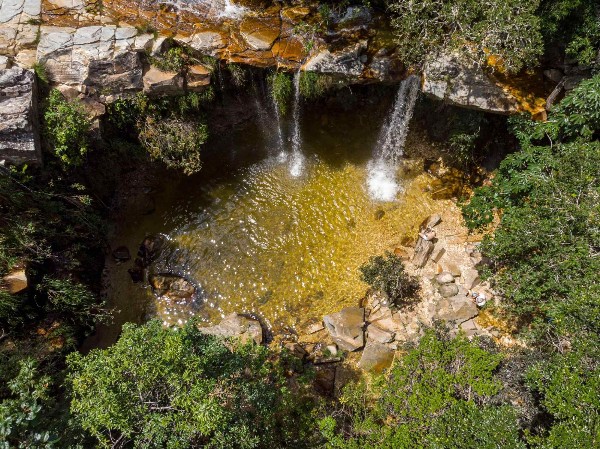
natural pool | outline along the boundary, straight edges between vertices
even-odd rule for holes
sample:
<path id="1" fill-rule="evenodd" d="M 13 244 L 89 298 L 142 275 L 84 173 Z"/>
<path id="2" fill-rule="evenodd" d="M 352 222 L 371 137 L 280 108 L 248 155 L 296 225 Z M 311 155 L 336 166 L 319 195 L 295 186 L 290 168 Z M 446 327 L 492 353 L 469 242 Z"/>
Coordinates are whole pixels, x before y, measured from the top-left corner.
<path id="1" fill-rule="evenodd" d="M 223 315 L 233 311 L 257 314 L 276 332 L 299 328 L 306 322 L 358 302 L 368 288 L 360 279 L 359 267 L 372 256 L 397 248 L 405 236 L 415 236 L 419 222 L 439 208 L 426 189 L 431 180 L 418 161 L 404 161 L 397 170 L 397 179 L 402 188 L 394 201 L 373 201 L 367 189 L 368 167 L 384 116 L 390 105 L 392 97 L 353 112 L 303 110 L 302 131 L 303 170 L 299 177 L 290 175 L 291 158 L 277 146 L 258 119 L 214 138 L 205 151 L 204 169 L 190 178 L 168 173 L 160 176 L 160 189 L 154 196 L 155 210 L 152 214 L 131 216 L 119 226 L 112 240 L 114 246 L 127 245 L 133 254 L 146 234 L 163 233 L 169 242 L 151 269 L 181 275 L 195 283 L 200 293 L 193 302 L 174 303 L 153 297 L 149 287 L 132 283 L 126 270 L 131 264 L 116 264 L 112 259 L 108 261 L 108 302 L 120 310 L 105 339 L 114 339 L 122 321 L 140 321 L 156 315 L 167 324 L 180 324 L 193 315 L 207 322 L 217 322 Z M 284 136 L 292 125 L 283 122 Z"/>

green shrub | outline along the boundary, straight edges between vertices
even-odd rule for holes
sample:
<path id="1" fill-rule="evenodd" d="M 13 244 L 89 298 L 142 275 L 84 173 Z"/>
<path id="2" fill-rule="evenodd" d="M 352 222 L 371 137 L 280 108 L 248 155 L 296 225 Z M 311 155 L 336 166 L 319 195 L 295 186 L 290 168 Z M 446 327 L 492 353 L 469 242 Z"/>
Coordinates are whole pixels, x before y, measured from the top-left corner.
<path id="1" fill-rule="evenodd" d="M 503 386 L 493 375 L 503 357 L 486 351 L 461 335 L 451 340 L 447 335 L 430 330 L 426 331 L 416 348 L 410 350 L 397 360 L 387 375 L 378 377 L 369 384 L 363 381 L 345 386 L 338 408 L 320 422 L 321 431 L 326 439 L 328 449 L 357 449 L 365 447 L 376 449 L 391 448 L 454 448 L 470 449 L 475 447 L 489 449 L 503 448 L 524 449 L 524 444 L 520 440 L 517 416 L 512 406 L 492 404 Z"/>
<path id="2" fill-rule="evenodd" d="M 105 350 L 92 350 L 86 357 L 76 352 L 68 357 L 70 372 L 68 382 L 72 390 L 71 410 L 75 420 L 100 442 L 101 447 L 122 447 L 125 440 L 134 447 L 162 448 L 169 447 L 260 448 L 313 447 L 308 426 L 311 402 L 303 402 L 302 390 L 290 391 L 284 373 L 286 367 L 265 348 L 254 344 L 244 345 L 234 341 L 228 342 L 200 333 L 193 323 L 179 330 L 164 328 L 160 322 L 152 321 L 143 326 L 125 325 L 118 343 Z"/>
<path id="3" fill-rule="evenodd" d="M 293 92 L 293 85 L 290 76 L 282 72 L 274 72 L 268 76 L 268 82 L 271 90 L 271 94 L 281 113 L 281 114 L 285 115 L 288 109 L 288 105 Z"/>
<path id="4" fill-rule="evenodd" d="M 66 100 L 59 90 L 52 90 L 50 94 L 44 110 L 44 133 L 50 145 L 53 154 L 61 160 L 65 166 L 76 166 L 81 164 L 89 148 L 89 139 L 88 135 L 91 128 L 91 123 L 82 107 L 78 103 Z"/>
<path id="5" fill-rule="evenodd" d="M 389 8 L 393 14 L 392 25 L 397 36 L 399 57 L 402 61 L 408 64 L 421 65 L 427 57 L 440 51 L 459 50 L 466 56 L 484 64 L 489 55 L 498 55 L 508 72 L 517 72 L 525 66 L 535 65 L 543 50 L 539 18 L 535 15 L 539 0 L 494 0 L 483 2 L 472 0 L 420 0 L 408 2 L 400 0 L 391 0 Z"/>
<path id="6" fill-rule="evenodd" d="M 299 83 L 300 93 L 304 98 L 311 99 L 315 99 L 322 96 L 333 86 L 334 80 L 330 75 L 322 74 L 320 73 L 303 71 L 300 75 Z"/>
<path id="7" fill-rule="evenodd" d="M 151 63 L 159 69 L 159 70 L 169 72 L 182 72 L 190 63 L 191 58 L 188 52 L 182 47 L 175 46 L 170 48 L 164 53 L 159 56 L 151 58 Z"/>
<path id="8" fill-rule="evenodd" d="M 597 320 L 600 315 L 600 284 L 597 274 L 600 270 L 600 259 L 596 256 L 600 244 L 599 217 L 600 203 L 600 142 L 597 135 L 600 128 L 599 97 L 600 75 L 582 83 L 551 112 L 547 122 L 540 123 L 520 118 L 511 119 L 513 130 L 520 143 L 520 150 L 508 156 L 501 164 L 489 186 L 478 188 L 469 203 L 463 207 L 463 214 L 469 228 L 480 228 L 492 222 L 495 216 L 500 216 L 499 225 L 483 241 L 482 250 L 494 263 L 494 281 L 498 290 L 502 292 L 512 310 L 528 322 L 533 320 L 544 339 L 557 330 L 570 338 L 580 332 L 592 332 L 600 336 L 600 327 Z"/>
<path id="9" fill-rule="evenodd" d="M 167 167 L 181 169 L 188 175 L 199 171 L 202 166 L 200 155 L 202 146 L 208 137 L 208 127 L 202 123 L 195 123 L 173 118 L 165 119 L 158 119 L 154 117 L 147 117 L 140 132 L 140 140 L 152 157 L 165 163 Z"/>
<path id="10" fill-rule="evenodd" d="M 402 259 L 387 251 L 384 256 L 379 256 L 371 257 L 368 263 L 362 265 L 360 268 L 362 280 L 368 284 L 373 288 L 386 294 L 391 304 L 396 306 L 400 306 L 411 301 L 415 298 L 419 288 L 418 278 L 411 276 L 405 272 L 404 265 Z"/>

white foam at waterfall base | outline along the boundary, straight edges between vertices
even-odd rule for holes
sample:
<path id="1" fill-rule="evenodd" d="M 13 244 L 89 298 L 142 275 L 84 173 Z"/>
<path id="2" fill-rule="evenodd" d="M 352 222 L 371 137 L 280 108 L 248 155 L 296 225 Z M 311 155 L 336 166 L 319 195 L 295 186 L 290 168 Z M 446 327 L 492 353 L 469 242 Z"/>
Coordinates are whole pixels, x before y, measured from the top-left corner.
<path id="1" fill-rule="evenodd" d="M 388 164 L 384 159 L 377 159 L 375 160 L 371 160 L 367 165 L 367 187 L 369 195 L 372 199 L 379 201 L 394 201 L 401 190 L 401 187 L 397 180 L 396 174 L 397 172 L 397 166 L 394 164 Z"/>
<path id="2" fill-rule="evenodd" d="M 300 176 L 302 174 L 304 166 L 304 156 L 299 152 L 294 152 L 291 156 L 289 165 L 290 175 L 295 178 Z"/>
<path id="3" fill-rule="evenodd" d="M 367 166 L 367 185 L 370 196 L 375 200 L 384 201 L 393 201 L 400 190 L 400 186 L 396 178 L 398 162 L 402 155 L 419 89 L 419 78 L 413 75 L 403 81 L 400 85 L 396 97 L 393 110 L 386 120 L 381 130 L 374 153 L 374 157 Z"/>

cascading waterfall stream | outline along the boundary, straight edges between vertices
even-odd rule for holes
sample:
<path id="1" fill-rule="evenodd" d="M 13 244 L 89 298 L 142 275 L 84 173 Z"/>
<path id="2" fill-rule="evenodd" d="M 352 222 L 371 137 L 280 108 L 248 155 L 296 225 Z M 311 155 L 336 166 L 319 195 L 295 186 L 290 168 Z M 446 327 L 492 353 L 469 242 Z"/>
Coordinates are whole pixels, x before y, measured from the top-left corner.
<path id="1" fill-rule="evenodd" d="M 412 117 L 419 89 L 419 77 L 411 75 L 401 83 L 396 96 L 394 107 L 391 114 L 382 127 L 379 135 L 374 153 L 374 158 L 368 163 L 368 174 L 367 185 L 370 196 L 376 200 L 391 201 L 395 199 L 400 187 L 396 178 L 397 166 L 399 160 L 402 155 L 408 132 L 410 121 Z"/>
<path id="2" fill-rule="evenodd" d="M 271 101 L 275 115 L 276 120 L 278 143 L 278 156 L 281 160 L 285 159 L 286 155 L 284 147 L 284 141 L 282 128 L 281 121 L 281 114 L 276 100 L 271 95 Z"/>
<path id="3" fill-rule="evenodd" d="M 292 150 L 290 162 L 290 172 L 291 176 L 296 177 L 301 176 L 304 164 L 304 157 L 301 152 L 302 140 L 301 141 L 300 120 L 300 71 L 297 71 L 294 76 L 294 91 L 293 114 L 292 146 Z"/>

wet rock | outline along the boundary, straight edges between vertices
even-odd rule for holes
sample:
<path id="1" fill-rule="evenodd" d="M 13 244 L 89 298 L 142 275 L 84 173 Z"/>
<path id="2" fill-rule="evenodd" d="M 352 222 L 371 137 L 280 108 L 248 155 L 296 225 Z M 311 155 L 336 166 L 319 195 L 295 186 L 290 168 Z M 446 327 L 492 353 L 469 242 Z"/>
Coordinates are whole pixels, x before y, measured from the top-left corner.
<path id="1" fill-rule="evenodd" d="M 282 18 L 286 19 L 292 22 L 295 22 L 303 19 L 310 14 L 310 8 L 303 6 L 296 6 L 294 7 L 284 8 L 281 12 Z"/>
<path id="2" fill-rule="evenodd" d="M 390 331 L 385 329 L 383 329 L 376 324 L 370 324 L 367 328 L 367 342 L 371 341 L 375 341 L 382 344 L 386 343 L 390 343 L 394 341 L 395 336 L 395 332 Z"/>
<path id="3" fill-rule="evenodd" d="M 163 296 L 172 299 L 176 299 L 191 298 L 195 292 L 195 288 L 189 281 L 182 277 L 169 274 L 161 274 L 157 275 L 150 276 L 150 284 L 158 296 Z"/>
<path id="4" fill-rule="evenodd" d="M 459 287 L 454 283 L 444 283 L 446 284 L 441 284 L 438 288 L 438 290 L 441 296 L 445 298 L 449 298 L 454 296 L 458 294 L 459 292 Z"/>
<path id="5" fill-rule="evenodd" d="M 133 267 L 128 269 L 128 272 L 133 282 L 136 283 L 142 282 L 144 279 L 144 264 L 141 258 L 136 258 Z"/>
<path id="6" fill-rule="evenodd" d="M 164 245 L 164 237 L 160 235 L 154 236 L 146 236 L 143 241 L 138 251 L 138 255 L 141 259 L 143 267 L 148 267 L 156 258 L 159 254 L 161 250 Z"/>
<path id="7" fill-rule="evenodd" d="M 369 341 L 365 347 L 358 365 L 362 369 L 372 372 L 379 373 L 385 369 L 390 367 L 394 358 L 394 351 L 385 345 L 374 341 Z"/>
<path id="8" fill-rule="evenodd" d="M 143 77 L 144 92 L 149 95 L 175 95 L 183 92 L 184 81 L 182 76 L 176 72 L 162 71 L 155 67 L 151 67 Z"/>
<path id="9" fill-rule="evenodd" d="M 323 320 L 326 328 L 332 337 L 335 343 L 341 348 L 348 351 L 354 351 L 364 346 L 364 334 L 363 330 L 364 322 L 364 308 L 352 307 L 347 307 L 336 313 L 325 316 Z"/>
<path id="10" fill-rule="evenodd" d="M 15 165 L 28 164 L 40 164 L 42 159 L 39 138 L 37 106 L 37 87 L 33 71 L 23 69 L 19 67 L 14 67 L 9 69 L 0 70 L 0 159 Z"/>
<path id="11" fill-rule="evenodd" d="M 28 289 L 28 280 L 26 275 L 25 270 L 17 270 L 5 275 L 2 279 L 2 283 L 7 289 L 9 293 L 14 294 L 18 294 Z"/>
<path id="12" fill-rule="evenodd" d="M 448 272 L 442 272 L 435 277 L 435 281 L 439 284 L 445 284 L 454 283 L 455 279 L 452 273 Z"/>
<path id="13" fill-rule="evenodd" d="M 413 263 L 416 267 L 421 268 L 425 266 L 431 255 L 433 251 L 435 245 L 433 241 L 429 240 L 419 237 L 417 242 L 412 260 Z"/>
<path id="14" fill-rule="evenodd" d="M 112 251 L 112 255 L 115 260 L 120 261 L 126 261 L 131 259 L 131 256 L 129 250 L 126 246 L 119 246 L 114 250 Z"/>
<path id="15" fill-rule="evenodd" d="M 218 325 L 207 327 L 200 327 L 199 330 L 203 333 L 228 338 L 238 338 L 244 342 L 253 341 L 257 344 L 261 344 L 263 340 L 263 332 L 259 321 L 255 319 L 236 313 L 232 313 L 224 318 Z"/>

